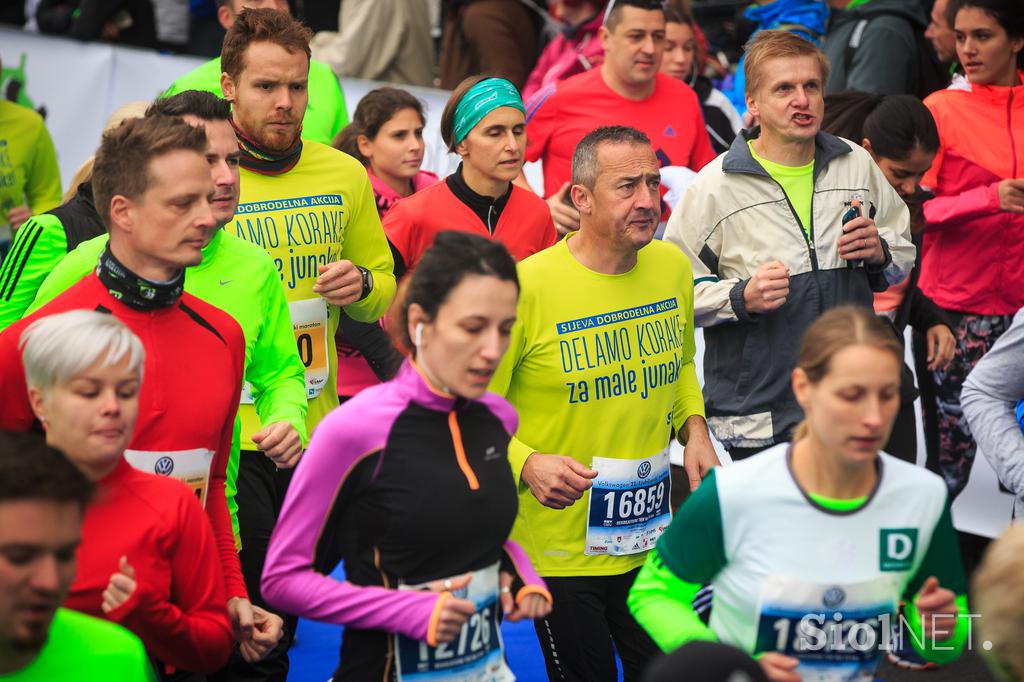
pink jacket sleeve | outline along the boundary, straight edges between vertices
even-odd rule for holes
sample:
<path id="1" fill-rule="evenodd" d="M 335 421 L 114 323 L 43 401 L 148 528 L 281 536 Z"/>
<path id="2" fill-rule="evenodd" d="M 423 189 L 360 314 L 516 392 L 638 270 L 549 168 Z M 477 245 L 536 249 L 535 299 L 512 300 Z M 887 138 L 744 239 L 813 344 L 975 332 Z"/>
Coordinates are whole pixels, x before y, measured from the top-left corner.
<path id="1" fill-rule="evenodd" d="M 961 193 L 935 197 L 924 204 L 924 214 L 928 229 L 940 229 L 963 226 L 972 220 L 1000 213 L 998 194 L 999 181 L 990 184 L 978 186 Z"/>
<path id="2" fill-rule="evenodd" d="M 324 575 L 314 567 L 314 558 L 320 533 L 349 475 L 359 462 L 381 450 L 395 417 L 402 409 L 395 396 L 389 395 L 385 384 L 367 390 L 379 395 L 374 400 L 352 401 L 335 410 L 324 419 L 313 434 L 301 465 L 295 472 L 269 546 L 261 586 L 263 595 L 269 604 L 288 613 L 315 620 L 357 628 L 394 632 L 435 645 L 439 612 L 449 594 L 418 591 L 403 591 L 373 586 L 359 586 Z"/>

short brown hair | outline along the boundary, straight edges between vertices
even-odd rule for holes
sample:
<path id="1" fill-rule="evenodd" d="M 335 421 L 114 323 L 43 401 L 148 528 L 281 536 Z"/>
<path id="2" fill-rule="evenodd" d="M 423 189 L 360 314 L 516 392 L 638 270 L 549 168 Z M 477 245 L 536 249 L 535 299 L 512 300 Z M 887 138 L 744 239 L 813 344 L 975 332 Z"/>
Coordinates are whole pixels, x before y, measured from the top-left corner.
<path id="1" fill-rule="evenodd" d="M 268 42 L 281 46 L 290 53 L 303 52 L 309 61 L 311 54 L 309 44 L 313 35 L 309 29 L 286 13 L 270 9 L 254 9 L 246 8 L 240 13 L 226 34 L 222 45 L 221 58 L 221 69 L 237 80 L 245 66 L 245 52 L 249 45 L 255 42 Z"/>
<path id="2" fill-rule="evenodd" d="M 840 352 L 852 346 L 864 345 L 891 352 L 901 364 L 905 355 L 902 346 L 891 325 L 874 314 L 870 308 L 851 305 L 845 305 L 831 309 L 816 320 L 804 334 L 796 366 L 802 369 L 812 384 L 817 384 L 829 374 L 833 358 Z M 798 440 L 807 435 L 807 422 L 801 422 L 796 428 L 793 440 Z"/>
<path id="3" fill-rule="evenodd" d="M 104 134 L 95 156 L 92 180 L 92 185 L 95 207 L 105 225 L 110 228 L 109 208 L 112 196 L 121 195 L 134 200 L 147 190 L 150 181 L 149 166 L 153 158 L 175 151 L 184 150 L 205 154 L 207 141 L 204 129 L 190 125 L 178 118 L 155 114 L 142 118 L 128 119 Z"/>
<path id="4" fill-rule="evenodd" d="M 765 30 L 760 32 L 747 44 L 744 69 L 746 83 L 744 91 L 748 94 L 755 92 L 764 80 L 763 65 L 769 60 L 779 58 L 787 58 L 811 56 L 817 58 L 823 86 L 830 72 L 830 65 L 823 51 L 809 41 L 793 33 L 783 30 Z"/>

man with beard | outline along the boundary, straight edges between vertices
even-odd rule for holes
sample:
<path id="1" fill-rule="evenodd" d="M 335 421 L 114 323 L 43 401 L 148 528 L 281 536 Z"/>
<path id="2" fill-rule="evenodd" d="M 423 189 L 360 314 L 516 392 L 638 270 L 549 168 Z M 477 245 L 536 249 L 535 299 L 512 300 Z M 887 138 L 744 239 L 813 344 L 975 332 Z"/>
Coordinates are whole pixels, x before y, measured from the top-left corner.
<path id="1" fill-rule="evenodd" d="M 298 352 L 305 369 L 305 387 L 308 404 L 306 431 L 310 434 L 323 417 L 338 404 L 335 336 L 342 307 L 351 319 L 374 323 L 385 311 L 396 291 L 392 256 L 381 226 L 367 172 L 357 160 L 328 146 L 299 138 L 308 96 L 310 31 L 285 13 L 263 9 L 245 10 L 240 13 L 225 38 L 221 57 L 223 93 L 232 106 L 232 121 L 241 151 L 241 195 L 235 218 L 224 227 L 230 233 L 263 248 L 274 260 L 288 305 Z M 270 537 L 292 473 L 243 442 L 238 474 L 238 498 L 243 567 L 254 603 L 265 605 L 257 590 Z M 234 678 L 285 680 L 288 666 L 286 637 L 276 651 L 260 663 L 261 673 L 248 669 Z M 255 433 L 258 429 L 242 412 L 243 432 Z"/>
<path id="2" fill-rule="evenodd" d="M 129 682 L 149 682 L 155 679 L 141 642 L 123 627 L 59 607 L 67 595 L 76 572 L 76 554 L 85 507 L 92 495 L 92 485 L 78 469 L 36 435 L 0 432 L 0 678 L 13 681 L 76 679 L 114 679 Z"/>

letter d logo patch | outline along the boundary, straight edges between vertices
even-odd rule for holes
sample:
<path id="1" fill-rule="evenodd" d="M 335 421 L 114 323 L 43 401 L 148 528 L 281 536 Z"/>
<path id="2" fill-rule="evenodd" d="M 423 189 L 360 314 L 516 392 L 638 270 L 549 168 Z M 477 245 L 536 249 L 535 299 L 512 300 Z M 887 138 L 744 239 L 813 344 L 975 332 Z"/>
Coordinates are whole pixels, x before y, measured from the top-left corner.
<path id="1" fill-rule="evenodd" d="M 880 570 L 890 572 L 911 570 L 916 551 L 918 529 L 914 528 L 905 528 L 901 529 L 880 529 Z"/>

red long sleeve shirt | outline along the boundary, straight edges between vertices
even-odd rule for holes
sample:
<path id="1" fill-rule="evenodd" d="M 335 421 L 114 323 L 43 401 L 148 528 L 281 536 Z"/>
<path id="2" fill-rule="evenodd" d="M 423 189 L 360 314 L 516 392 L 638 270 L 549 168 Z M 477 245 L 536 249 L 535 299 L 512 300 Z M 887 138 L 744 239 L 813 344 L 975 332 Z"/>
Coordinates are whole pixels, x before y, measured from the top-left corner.
<path id="1" fill-rule="evenodd" d="M 224 600 L 223 578 L 212 530 L 192 492 L 178 480 L 137 471 L 124 459 L 116 469 L 99 482 L 96 498 L 86 511 L 77 558 L 78 570 L 64 607 L 116 622 L 138 635 L 151 655 L 165 664 L 195 672 L 215 672 L 226 663 L 234 643 Z M 123 555 L 134 570 L 137 588 L 128 601 L 109 613 L 102 612 L 102 596 Z"/>
<path id="2" fill-rule="evenodd" d="M 125 456 L 134 466 L 185 480 L 204 503 L 214 534 L 224 576 L 226 598 L 247 596 L 232 531 L 225 492 L 226 471 L 234 421 L 240 397 L 244 357 L 244 338 L 237 322 L 225 312 L 185 292 L 173 306 L 151 310 L 137 310 L 123 303 L 110 294 L 93 273 L 29 316 L 9 326 L 0 335 L 0 429 L 25 431 L 31 428 L 35 418 L 30 406 L 19 344 L 23 330 L 40 317 L 76 309 L 89 309 L 112 313 L 140 338 L 146 353 L 136 430 Z"/>

